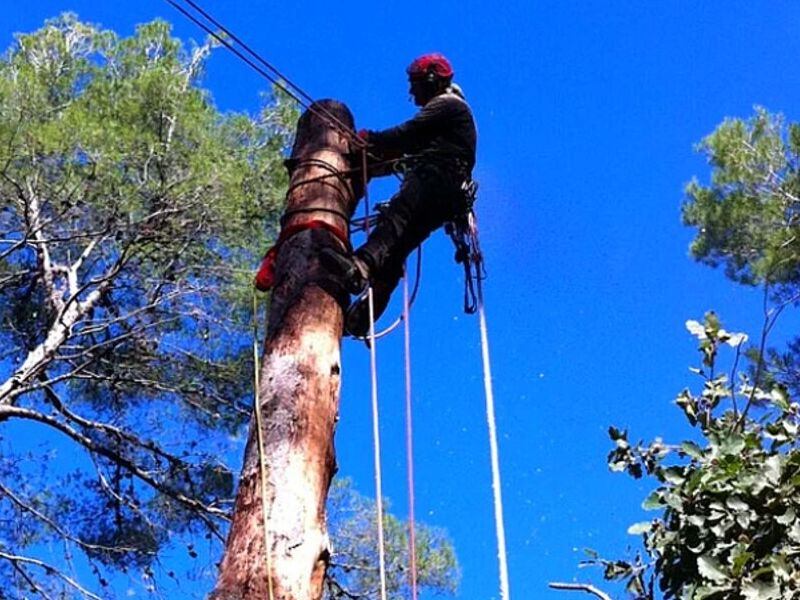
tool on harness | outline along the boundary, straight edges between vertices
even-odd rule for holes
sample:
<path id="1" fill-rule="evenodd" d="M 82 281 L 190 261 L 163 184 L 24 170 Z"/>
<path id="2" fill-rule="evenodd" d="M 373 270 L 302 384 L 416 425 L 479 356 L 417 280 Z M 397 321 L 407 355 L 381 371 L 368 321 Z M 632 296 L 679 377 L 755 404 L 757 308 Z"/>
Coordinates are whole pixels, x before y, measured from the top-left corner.
<path id="1" fill-rule="evenodd" d="M 477 311 L 478 303 L 475 285 L 477 281 L 485 279 L 486 273 L 474 223 L 474 213 L 473 208 L 477 198 L 478 182 L 469 178 L 463 182 L 461 187 L 464 201 L 464 210 L 453 219 L 444 225 L 445 232 L 449 235 L 455 246 L 455 261 L 464 267 L 465 284 L 464 299 L 464 313 L 473 314 Z"/>
<path id="2" fill-rule="evenodd" d="M 376 212 L 364 217 L 350 219 L 350 230 L 351 234 L 360 231 L 366 231 L 372 229 L 386 214 L 389 208 L 390 202 L 385 200 L 384 202 L 376 203 L 374 206 Z"/>

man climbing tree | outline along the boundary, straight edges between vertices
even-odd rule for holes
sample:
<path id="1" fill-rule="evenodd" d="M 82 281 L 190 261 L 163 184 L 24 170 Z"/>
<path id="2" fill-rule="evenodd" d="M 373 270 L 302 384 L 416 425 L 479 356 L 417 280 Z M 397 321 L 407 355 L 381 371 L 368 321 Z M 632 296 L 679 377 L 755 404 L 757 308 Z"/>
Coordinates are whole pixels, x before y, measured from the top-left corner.
<path id="1" fill-rule="evenodd" d="M 385 165 L 399 163 L 405 172 L 404 180 L 398 193 L 392 198 L 366 243 L 352 254 L 346 256 L 330 248 L 323 251 L 322 258 L 328 268 L 342 275 L 350 292 L 360 295 L 346 314 L 345 330 L 352 335 L 362 337 L 367 334 L 370 326 L 367 296 L 364 291 L 369 281 L 373 289 L 375 319 L 383 313 L 402 274 L 405 258 L 434 231 L 467 209 L 467 199 L 463 185 L 470 180 L 475 161 L 477 135 L 473 115 L 459 87 L 452 83 L 454 72 L 450 63 L 443 55 L 434 53 L 421 56 L 413 61 L 407 69 L 411 95 L 415 104 L 422 108 L 412 119 L 398 126 L 382 131 L 361 130 L 358 135 L 367 142 L 369 152 L 378 158 L 371 171 L 371 175 L 386 175 L 394 172 Z"/>
<path id="2" fill-rule="evenodd" d="M 252 387 L 250 267 L 275 222 L 289 183 L 282 162 L 298 112 L 278 94 L 257 114 L 220 112 L 201 80 L 214 44 L 186 47 L 163 21 L 142 24 L 128 38 L 65 13 L 31 34 L 19 34 L 0 57 L 0 424 L 0 599 L 56 598 L 201 597 L 212 584 L 231 513 L 236 473 L 229 460 L 251 417 Z M 372 513 L 370 501 L 348 486 L 339 483 L 329 504 L 332 564 L 325 583 L 331 594 L 372 594 L 368 540 Z M 423 527 L 417 534 L 419 585 L 437 591 L 453 590 L 458 582 L 454 551 L 446 537 Z M 387 513 L 388 590 L 405 585 L 400 556 L 407 546 L 401 524 Z"/>

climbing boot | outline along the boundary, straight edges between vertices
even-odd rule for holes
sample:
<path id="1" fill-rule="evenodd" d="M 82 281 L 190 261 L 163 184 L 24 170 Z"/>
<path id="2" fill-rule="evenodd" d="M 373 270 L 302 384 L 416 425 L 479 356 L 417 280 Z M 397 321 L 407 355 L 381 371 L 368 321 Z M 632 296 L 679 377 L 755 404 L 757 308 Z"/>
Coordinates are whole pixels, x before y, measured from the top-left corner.
<path id="1" fill-rule="evenodd" d="M 333 274 L 341 278 L 345 288 L 351 294 L 360 294 L 365 291 L 368 283 L 368 269 L 365 263 L 361 259 L 354 255 L 345 255 L 330 247 L 326 247 L 321 250 L 320 259 L 321 263 Z"/>
<path id="2" fill-rule="evenodd" d="M 349 335 L 359 338 L 364 338 L 369 335 L 370 326 L 369 311 L 369 297 L 368 290 L 365 290 L 351 305 L 347 311 L 345 317 L 345 330 Z M 376 322 L 387 308 L 393 289 L 394 288 L 380 281 L 375 281 L 372 286 L 374 318 Z"/>

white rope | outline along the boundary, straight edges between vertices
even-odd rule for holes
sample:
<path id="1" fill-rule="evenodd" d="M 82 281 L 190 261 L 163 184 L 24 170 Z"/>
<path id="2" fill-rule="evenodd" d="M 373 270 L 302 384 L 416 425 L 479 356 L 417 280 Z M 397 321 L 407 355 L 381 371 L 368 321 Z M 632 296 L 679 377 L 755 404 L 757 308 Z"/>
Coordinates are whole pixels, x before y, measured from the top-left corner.
<path id="1" fill-rule="evenodd" d="M 479 262 L 477 280 L 477 295 L 482 357 L 484 376 L 484 382 L 490 450 L 496 531 L 497 538 L 500 587 L 500 595 L 502 600 L 510 600 L 510 595 L 502 498 L 501 489 L 500 471 L 496 424 L 487 328 L 483 295 L 481 266 Z M 470 214 L 470 228 L 473 240 L 473 250 L 477 260 L 482 262 L 482 255 L 478 246 L 478 238 L 477 225 L 474 214 Z"/>
<path id="2" fill-rule="evenodd" d="M 409 552 L 409 578 L 411 594 L 411 600 L 417 600 L 417 577 L 416 544 L 415 502 L 414 467 L 412 405 L 410 333 L 410 303 L 407 265 L 405 266 L 403 281 L 403 309 L 404 331 L 406 407 L 406 438 L 408 497 L 409 505 L 408 530 Z"/>
<path id="3" fill-rule="evenodd" d="M 385 557 L 385 549 L 383 519 L 381 460 L 381 453 L 379 423 L 378 389 L 376 347 L 374 316 L 374 301 L 372 287 L 368 287 L 369 318 L 370 324 L 369 332 L 372 393 L 372 405 L 375 477 L 377 522 L 379 565 L 381 600 L 387 600 Z"/>

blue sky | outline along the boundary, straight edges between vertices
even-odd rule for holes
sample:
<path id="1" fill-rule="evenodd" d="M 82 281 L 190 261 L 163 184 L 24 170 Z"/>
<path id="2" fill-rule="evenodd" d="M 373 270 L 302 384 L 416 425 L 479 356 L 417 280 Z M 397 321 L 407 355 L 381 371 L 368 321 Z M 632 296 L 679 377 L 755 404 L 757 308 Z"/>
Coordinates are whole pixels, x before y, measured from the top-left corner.
<path id="1" fill-rule="evenodd" d="M 403 68 L 419 53 L 438 50 L 449 56 L 477 118 L 480 136 L 476 177 L 481 183 L 478 212 L 488 271 L 486 301 L 494 372 L 512 597 L 552 600 L 565 594 L 547 590 L 547 581 L 580 579 L 602 585 L 600 571 L 576 569 L 585 546 L 615 558 L 638 541 L 624 532 L 629 524 L 648 517 L 638 507 L 652 486 L 607 473 L 608 425 L 631 429 L 633 438 L 679 439 L 689 431 L 672 401 L 681 388 L 694 383 L 687 367 L 696 363 L 696 348 L 683 323 L 715 308 L 728 329 L 756 332 L 761 318 L 759 293 L 728 283 L 721 273 L 694 263 L 686 252 L 693 233 L 679 223 L 684 185 L 694 176 L 706 181 L 709 168 L 692 147 L 726 117 L 751 116 L 754 104 L 800 119 L 799 4 L 787 1 L 555 2 L 398 2 L 292 3 L 207 0 L 202 5 L 315 97 L 334 97 L 350 105 L 358 127 L 383 128 L 413 115 Z M 422 291 L 412 313 L 418 517 L 450 531 L 463 568 L 462 598 L 498 598 L 497 568 L 477 318 L 461 314 L 462 279 L 447 239 L 439 232 L 424 247 Z M 117 3 L 86 0 L 41 0 L 32 3 L 8 2 L 0 25 L 3 47 L 10 45 L 12 32 L 32 30 L 65 9 L 128 36 L 136 24 L 160 16 L 174 23 L 178 37 L 201 39 L 201 34 L 163 0 Z M 368 354 L 362 345 L 348 340 L 345 344 L 341 418 L 336 442 L 341 475 L 353 477 L 359 490 L 372 494 Z M 398 514 L 406 513 L 401 333 L 379 344 L 384 488 Z M 221 109 L 255 111 L 267 83 L 222 49 L 212 56 L 206 82 Z M 789 314 L 779 325 L 776 341 L 796 329 L 797 316 Z M 394 182 L 374 184 L 372 199 L 390 196 Z"/>

